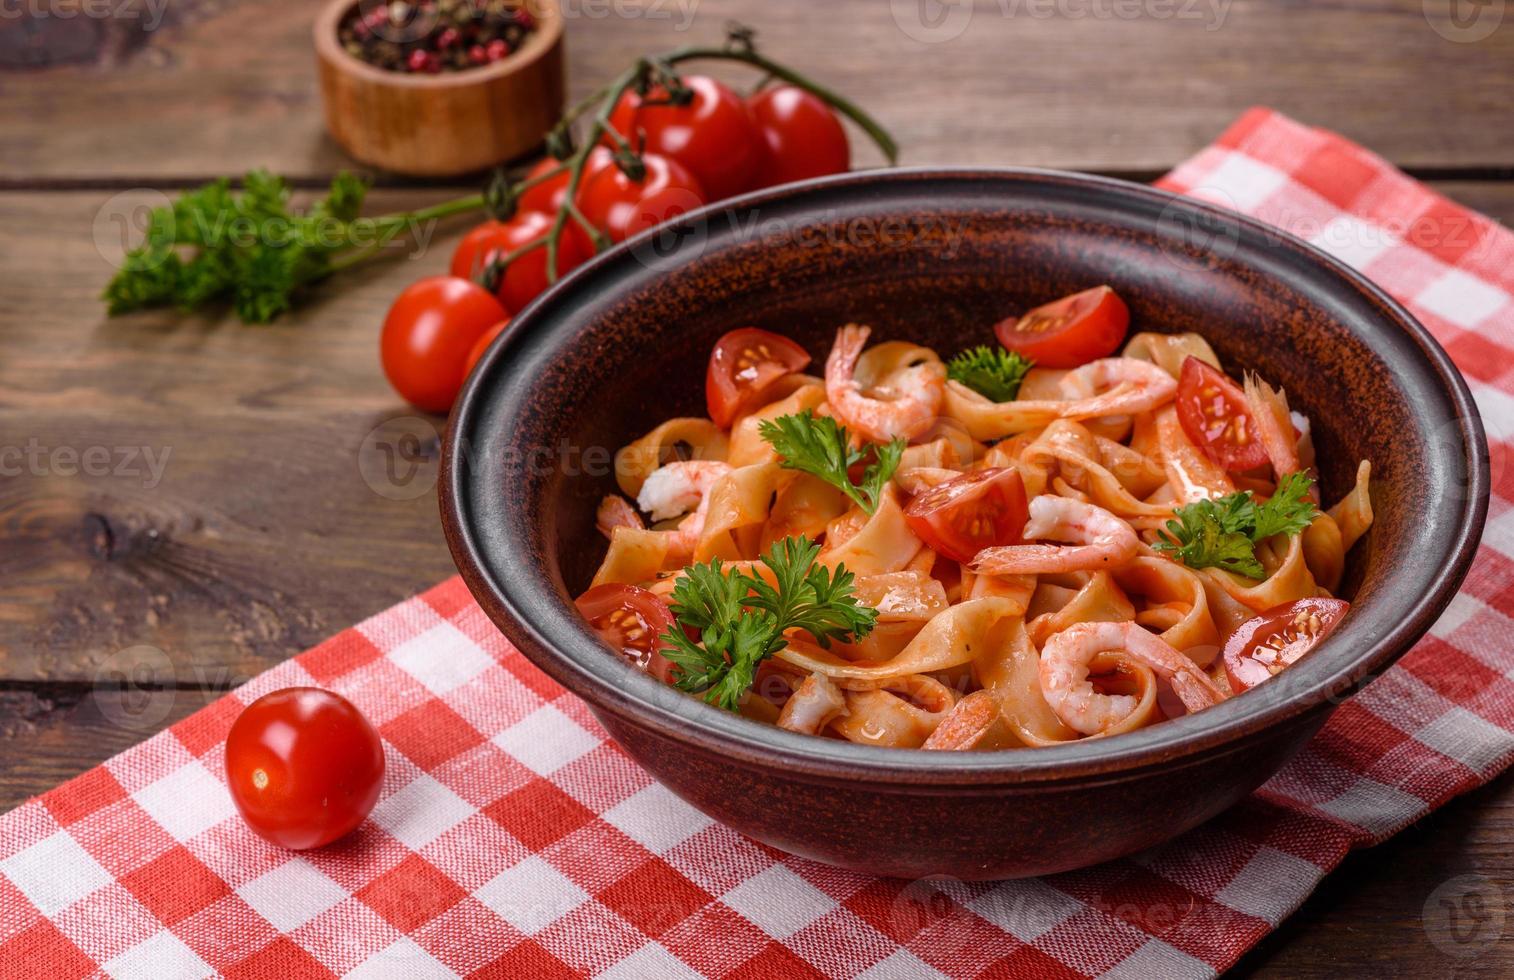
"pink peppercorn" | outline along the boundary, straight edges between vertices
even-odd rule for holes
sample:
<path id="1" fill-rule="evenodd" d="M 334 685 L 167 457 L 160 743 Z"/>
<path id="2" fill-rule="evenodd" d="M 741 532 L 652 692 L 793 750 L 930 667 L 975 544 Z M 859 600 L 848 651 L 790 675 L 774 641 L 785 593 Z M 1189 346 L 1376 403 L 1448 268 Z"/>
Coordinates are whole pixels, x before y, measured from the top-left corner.
<path id="1" fill-rule="evenodd" d="M 468 59 L 472 64 L 479 65 L 485 64 L 489 59 L 486 49 L 482 45 L 474 44 L 469 48 L 467 53 Z"/>
<path id="2" fill-rule="evenodd" d="M 410 71 L 414 72 L 429 71 L 432 59 L 430 55 L 427 51 L 420 49 L 415 49 L 410 52 L 407 59 L 407 66 Z"/>
<path id="3" fill-rule="evenodd" d="M 507 56 L 510 52 L 509 45 L 502 39 L 496 39 L 489 42 L 486 49 L 488 60 L 492 62 L 500 60 Z"/>

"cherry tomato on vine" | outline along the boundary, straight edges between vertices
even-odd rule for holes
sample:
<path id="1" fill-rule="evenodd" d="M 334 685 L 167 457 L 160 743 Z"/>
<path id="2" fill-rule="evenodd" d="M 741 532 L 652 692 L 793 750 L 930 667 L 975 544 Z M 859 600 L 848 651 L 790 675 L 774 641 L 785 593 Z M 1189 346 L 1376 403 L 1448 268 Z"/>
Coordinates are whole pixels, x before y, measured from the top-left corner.
<path id="1" fill-rule="evenodd" d="M 465 364 L 464 377 L 470 376 L 478 362 L 492 342 L 509 326 L 510 321 L 507 317 L 481 335 L 468 354 Z"/>
<path id="2" fill-rule="evenodd" d="M 707 368 L 706 385 L 707 407 L 710 418 L 720 427 L 729 427 L 738 416 L 745 414 L 760 400 L 763 392 L 780 378 L 803 369 L 812 360 L 808 352 L 787 337 L 753 327 L 747 327 L 728 332 L 719 339 L 712 350 Z"/>
<path id="3" fill-rule="evenodd" d="M 618 651 L 630 662 L 666 683 L 672 682 L 672 664 L 659 653 L 661 645 L 657 637 L 673 627 L 674 617 L 666 604 L 654 593 L 636 586 L 614 583 L 591 588 L 575 601 L 579 611 L 607 644 Z"/>
<path id="4" fill-rule="evenodd" d="M 850 169 L 850 148 L 846 132 L 834 111 L 819 97 L 797 86 L 781 85 L 767 88 L 748 98 L 747 103 L 764 145 L 755 186 L 766 187 L 827 175 L 845 172 Z"/>
<path id="5" fill-rule="evenodd" d="M 352 704 L 338 695 L 317 688 L 303 687 L 275 691 L 254 701 L 235 719 L 226 740 L 226 767 L 228 786 L 234 803 L 249 827 L 264 839 L 285 848 L 303 850 L 328 844 L 355 829 L 372 809 L 380 793 L 385 766 L 382 742 L 372 726 Z"/>
<path id="6" fill-rule="evenodd" d="M 693 174 L 709 201 L 717 201 L 753 188 L 761 158 L 762 138 L 741 97 L 725 84 L 703 75 L 687 75 L 682 80 L 693 96 L 689 105 L 647 104 L 667 100 L 666 90 L 655 87 L 644 97 L 630 90 L 624 93 L 610 116 L 610 124 L 636 149 L 673 158 Z"/>
<path id="7" fill-rule="evenodd" d="M 1226 643 L 1223 653 L 1225 668 L 1231 682 L 1238 689 L 1247 689 L 1270 678 L 1297 661 L 1327 637 L 1349 610 L 1349 602 L 1331 598 L 1305 598 L 1277 606 L 1242 624 Z"/>
<path id="8" fill-rule="evenodd" d="M 380 359 L 387 379 L 400 395 L 421 410 L 440 413 L 449 410 L 463 383 L 467 356 L 482 334 L 509 315 L 493 294 L 468 279 L 451 276 L 436 276 L 420 280 L 403 290 L 388 312 L 381 333 Z"/>
<path id="9" fill-rule="evenodd" d="M 566 169 L 562 172 L 523 192 L 516 203 L 520 211 L 539 211 L 555 216 L 564 202 L 570 175 Z M 604 147 L 595 147 L 590 151 L 580 178 L 580 189 L 594 173 L 612 162 L 612 152 Z M 564 229 L 578 241 L 580 251 L 584 257 L 591 257 L 596 253 L 591 236 L 571 217 Z M 526 180 L 534 179 L 564 165 L 549 155 L 526 174 Z"/>
<path id="10" fill-rule="evenodd" d="M 1003 347 L 1019 353 L 1045 368 L 1073 368 L 1114 353 L 1124 339 L 1129 323 L 1129 309 L 1109 286 L 1098 286 L 1038 307 L 1020 317 L 1006 319 L 995 326 L 995 332 Z"/>
<path id="11" fill-rule="evenodd" d="M 904 512 L 907 523 L 913 533 L 939 554 L 960 562 L 969 562 L 984 548 L 1021 542 L 1028 515 L 1028 506 L 1024 485 L 1018 470 L 1013 468 L 990 468 L 969 472 L 923 492 L 910 501 Z"/>
<path id="12" fill-rule="evenodd" d="M 554 223 L 555 217 L 539 211 L 520 211 L 507 221 L 486 221 L 469 232 L 459 244 L 452 257 L 451 275 L 478 280 L 487 273 L 490 262 L 546 237 Z M 510 262 L 498 279 L 494 292 L 509 311 L 518 312 L 549 286 L 547 278 L 548 251 L 546 245 L 525 253 Z M 560 278 L 587 258 L 577 237 L 563 233 L 558 242 L 557 274 Z"/>
<path id="13" fill-rule="evenodd" d="M 616 165 L 599 169 L 580 190 L 579 207 L 587 218 L 616 242 L 623 241 L 639 232 L 702 206 L 707 200 L 699 181 L 678 162 L 658 154 L 648 153 L 642 157 L 646 172 L 643 181 L 633 181 Z"/>
<path id="14" fill-rule="evenodd" d="M 1268 458 L 1247 405 L 1243 391 L 1219 370 L 1193 356 L 1188 356 L 1182 365 L 1175 404 L 1179 422 L 1190 440 L 1226 471 L 1240 472 L 1262 466 Z"/>

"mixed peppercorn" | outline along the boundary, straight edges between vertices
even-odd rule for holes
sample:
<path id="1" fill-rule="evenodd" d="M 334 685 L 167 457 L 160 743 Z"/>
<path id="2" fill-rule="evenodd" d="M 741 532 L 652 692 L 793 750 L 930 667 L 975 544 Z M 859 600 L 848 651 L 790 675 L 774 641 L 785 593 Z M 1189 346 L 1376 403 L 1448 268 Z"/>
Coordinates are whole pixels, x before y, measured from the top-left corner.
<path id="1" fill-rule="evenodd" d="M 537 27 L 535 18 L 520 0 L 392 0 L 386 3 L 364 1 L 354 6 L 338 27 L 339 38 L 347 53 L 377 67 L 403 73 L 438 73 L 445 70 L 462 70 L 499 61 L 518 49 L 528 35 Z"/>

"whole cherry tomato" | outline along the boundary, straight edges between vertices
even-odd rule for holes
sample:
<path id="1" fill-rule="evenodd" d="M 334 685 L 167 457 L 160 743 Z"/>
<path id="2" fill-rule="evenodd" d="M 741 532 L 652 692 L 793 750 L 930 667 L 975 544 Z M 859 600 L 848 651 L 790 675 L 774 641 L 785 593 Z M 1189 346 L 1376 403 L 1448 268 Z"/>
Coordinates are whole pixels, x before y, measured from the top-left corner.
<path id="1" fill-rule="evenodd" d="M 1109 286 L 1098 286 L 1039 307 L 1022 316 L 1009 318 L 996 325 L 995 332 L 1001 344 L 1008 349 L 1019 353 L 1045 368 L 1075 368 L 1096 359 L 1110 356 L 1123 342 L 1129 323 L 1129 309 Z"/>
<path id="2" fill-rule="evenodd" d="M 673 627 L 675 620 L 667 605 L 654 593 L 635 586 L 611 583 L 592 588 L 575 600 L 579 611 L 605 642 L 620 653 L 630 662 L 666 683 L 672 681 L 672 664 L 658 652 L 662 648 L 658 637 Z"/>
<path id="3" fill-rule="evenodd" d="M 453 276 L 476 280 L 487 273 L 491 262 L 548 236 L 555 217 L 539 211 L 521 211 L 505 222 L 487 221 L 474 228 L 459 244 L 453 256 L 450 270 Z M 549 286 L 547 277 L 548 251 L 545 244 L 517 257 L 499 275 L 495 290 L 497 296 L 509 311 L 518 312 Z M 557 275 L 561 277 L 584 261 L 586 257 L 578 237 L 565 233 L 559 239 L 557 250 Z"/>
<path id="4" fill-rule="evenodd" d="M 555 216 L 564 202 L 570 174 L 565 170 L 522 193 L 516 203 L 521 211 L 539 211 Z M 601 145 L 590 151 L 580 178 L 580 189 L 598 170 L 612 162 L 612 152 Z M 578 241 L 579 250 L 584 257 L 592 257 L 596 251 L 592 239 L 578 222 L 570 219 L 565 230 Z M 534 179 L 563 166 L 562 162 L 548 156 L 531 169 L 526 176 L 527 180 Z"/>
<path id="5" fill-rule="evenodd" d="M 493 294 L 468 279 L 451 276 L 434 276 L 416 282 L 402 292 L 388 312 L 381 333 L 381 362 L 387 378 L 400 395 L 421 410 L 440 413 L 449 410 L 463 384 L 467 356 L 482 334 L 509 315 Z"/>
<path id="6" fill-rule="evenodd" d="M 656 87 L 644 97 L 629 89 L 620 99 L 610 117 L 611 124 L 633 148 L 673 158 L 691 172 L 710 201 L 717 201 L 753 188 L 761 160 L 762 138 L 741 97 L 723 83 L 703 75 L 684 76 L 683 83 L 692 93 L 692 100 L 685 106 L 666 105 L 667 92 Z"/>
<path id="7" fill-rule="evenodd" d="M 707 201 L 698 179 L 678 162 L 658 154 L 648 153 L 642 157 L 646 172 L 643 181 L 633 181 L 616 165 L 601 168 L 581 189 L 579 207 L 590 222 L 607 233 L 614 242 L 623 241 L 639 232 L 702 206 Z"/>
<path id="8" fill-rule="evenodd" d="M 472 373 L 478 362 L 493 341 L 509 326 L 510 320 L 507 318 L 487 330 L 478 340 L 470 351 L 467 357 L 464 374 L 465 378 Z"/>
<path id="9" fill-rule="evenodd" d="M 1182 365 L 1175 402 L 1178 420 L 1189 439 L 1207 455 L 1227 471 L 1240 472 L 1262 466 L 1268 462 L 1266 451 L 1249 411 L 1243 391 L 1219 370 L 1193 356 L 1188 356 Z"/>
<path id="10" fill-rule="evenodd" d="M 983 548 L 1020 543 L 1028 517 L 1028 507 L 1025 489 L 1019 471 L 1013 468 L 989 468 L 969 472 L 922 492 L 911 501 L 904 511 L 906 522 L 913 533 L 939 554 L 960 562 L 972 561 Z"/>
<path id="11" fill-rule="evenodd" d="M 729 332 L 720 338 L 712 350 L 707 368 L 706 389 L 708 415 L 718 426 L 729 427 L 738 416 L 744 414 L 760 401 L 764 391 L 782 377 L 803 369 L 811 360 L 809 353 L 787 337 L 753 327 L 745 327 Z"/>
<path id="12" fill-rule="evenodd" d="M 1331 598 L 1305 598 L 1277 606 L 1242 624 L 1227 640 L 1223 653 L 1225 669 L 1236 690 L 1248 689 L 1274 676 L 1297 661 L 1321 642 L 1333 631 L 1349 610 L 1349 602 Z"/>
<path id="13" fill-rule="evenodd" d="M 275 691 L 254 701 L 235 719 L 226 741 L 226 774 L 231 797 L 248 826 L 258 835 L 279 846 L 299 850 L 323 846 L 355 829 L 372 809 L 380 793 L 385 766 L 384 750 L 377 732 L 350 702 L 338 695 L 316 688 L 302 687 Z"/>
<path id="14" fill-rule="evenodd" d="M 810 92 L 792 85 L 780 85 L 765 89 L 748 99 L 747 104 L 763 140 L 765 152 L 761 156 L 755 186 L 766 187 L 843 172 L 850 169 L 850 148 L 847 135 L 838 117 L 824 101 Z"/>

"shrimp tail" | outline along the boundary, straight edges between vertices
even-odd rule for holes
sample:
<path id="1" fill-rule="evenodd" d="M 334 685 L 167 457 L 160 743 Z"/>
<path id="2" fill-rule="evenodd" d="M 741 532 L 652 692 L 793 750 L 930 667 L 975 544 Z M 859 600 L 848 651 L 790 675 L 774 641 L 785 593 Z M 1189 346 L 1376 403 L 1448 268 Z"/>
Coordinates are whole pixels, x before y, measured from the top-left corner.
<path id="1" fill-rule="evenodd" d="M 1247 372 L 1244 379 L 1244 395 L 1259 438 L 1276 475 L 1280 479 L 1287 474 L 1297 472 L 1301 469 L 1296 440 L 1286 393 L 1280 388 L 1274 389 L 1252 372 Z"/>

